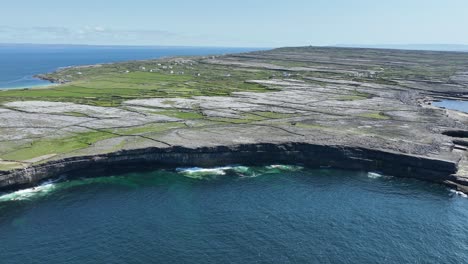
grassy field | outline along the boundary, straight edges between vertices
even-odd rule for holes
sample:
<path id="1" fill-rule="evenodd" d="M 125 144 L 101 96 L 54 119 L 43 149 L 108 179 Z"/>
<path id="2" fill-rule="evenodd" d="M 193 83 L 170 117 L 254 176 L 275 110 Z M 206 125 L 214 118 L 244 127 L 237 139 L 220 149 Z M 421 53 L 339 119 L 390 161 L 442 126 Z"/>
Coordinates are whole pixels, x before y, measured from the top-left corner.
<path id="1" fill-rule="evenodd" d="M 19 160 L 23 161 L 31 159 L 45 155 L 56 154 L 61 154 L 69 152 L 75 150 L 88 147 L 94 143 L 98 141 L 117 136 L 111 133 L 103 132 L 88 132 L 86 133 L 81 133 L 71 137 L 66 138 L 54 139 L 50 139 L 38 140 L 26 145 L 21 146 L 17 149 L 11 152 L 5 153 L 0 154 L 0 158 L 6 160 Z"/>
<path id="2" fill-rule="evenodd" d="M 45 75 L 50 78 L 70 81 L 68 83 L 48 88 L 37 89 L 8 90 L 0 92 L 0 103 L 12 101 L 37 100 L 68 102 L 100 106 L 118 106 L 125 100 L 144 98 L 164 98 L 202 96 L 228 96 L 234 92 L 244 91 L 263 92 L 271 90 L 259 85 L 245 82 L 248 80 L 268 78 L 272 74 L 269 70 L 249 71 L 228 67 L 198 63 L 195 67 L 194 62 L 186 63 L 156 61 L 143 61 L 141 62 L 133 62 L 103 65 L 99 67 L 75 68 L 69 68 Z"/>
<path id="3" fill-rule="evenodd" d="M 374 119 L 378 119 L 383 120 L 389 119 L 390 117 L 385 115 L 384 113 L 380 112 L 370 112 L 368 113 L 364 113 L 359 115 L 359 117 Z"/>

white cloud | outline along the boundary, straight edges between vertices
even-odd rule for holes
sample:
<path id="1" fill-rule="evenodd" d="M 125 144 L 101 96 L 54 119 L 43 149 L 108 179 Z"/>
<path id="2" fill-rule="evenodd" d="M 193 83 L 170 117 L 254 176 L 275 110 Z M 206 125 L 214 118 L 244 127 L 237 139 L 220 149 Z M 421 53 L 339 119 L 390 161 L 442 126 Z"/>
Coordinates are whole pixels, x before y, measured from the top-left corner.
<path id="1" fill-rule="evenodd" d="M 191 38 L 190 36 L 162 30 L 141 30 L 117 29 L 107 28 L 103 26 L 86 26 L 79 28 L 53 27 L 38 26 L 36 27 L 18 27 L 0 26 L 0 43 L 14 42 L 19 43 L 59 43 L 94 44 L 147 44 L 170 45 L 176 45 Z"/>
<path id="2" fill-rule="evenodd" d="M 105 27 L 98 26 L 94 27 L 94 30 L 98 32 L 102 32 L 106 30 L 103 28 Z"/>

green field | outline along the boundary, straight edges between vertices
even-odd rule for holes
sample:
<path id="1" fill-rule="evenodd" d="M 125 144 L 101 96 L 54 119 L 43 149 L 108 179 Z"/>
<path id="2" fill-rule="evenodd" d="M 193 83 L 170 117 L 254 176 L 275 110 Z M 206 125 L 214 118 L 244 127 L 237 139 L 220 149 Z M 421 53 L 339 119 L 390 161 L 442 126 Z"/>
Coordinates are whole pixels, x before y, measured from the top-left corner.
<path id="1" fill-rule="evenodd" d="M 41 100 L 67 102 L 100 106 L 118 106 L 125 100 L 144 98 L 163 98 L 205 96 L 228 96 L 234 92 L 246 91 L 259 92 L 264 92 L 272 90 L 259 85 L 246 82 L 246 80 L 265 79 L 271 75 L 272 71 L 264 70 L 252 72 L 234 68 L 207 64 L 197 64 L 196 67 L 184 64 L 172 62 L 154 61 L 143 61 L 141 62 L 132 62 L 104 65 L 100 67 L 76 68 L 69 68 L 45 75 L 50 78 L 65 80 L 70 82 L 57 86 L 52 86 L 48 88 L 37 89 L 8 90 L 0 92 L 0 103 L 12 101 Z M 162 63 L 166 66 L 157 66 Z M 161 67 L 173 67 L 165 69 Z M 153 68 L 155 72 L 150 72 Z"/>

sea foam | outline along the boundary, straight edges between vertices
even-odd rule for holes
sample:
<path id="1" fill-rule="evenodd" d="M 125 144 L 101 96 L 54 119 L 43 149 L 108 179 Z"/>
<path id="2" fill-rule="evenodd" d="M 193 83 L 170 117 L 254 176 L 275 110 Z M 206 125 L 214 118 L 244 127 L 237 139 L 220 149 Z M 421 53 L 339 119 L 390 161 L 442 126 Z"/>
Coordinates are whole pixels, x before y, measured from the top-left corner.
<path id="1" fill-rule="evenodd" d="M 46 195 L 55 189 L 55 183 L 46 183 L 48 184 L 43 184 L 36 187 L 24 189 L 9 193 L 0 196 L 0 202 L 10 201 L 14 201 L 29 200 L 34 198 L 41 197 Z"/>
<path id="2" fill-rule="evenodd" d="M 268 165 L 270 166 L 258 167 L 236 166 L 229 166 L 210 168 L 202 168 L 198 167 L 186 168 L 178 168 L 175 170 L 179 173 L 192 178 L 208 178 L 211 176 L 219 176 L 226 175 L 229 171 L 239 176 L 246 177 L 255 177 L 259 175 L 279 173 L 289 171 L 298 171 L 304 168 L 300 166 L 286 165 Z"/>
<path id="3" fill-rule="evenodd" d="M 459 196 L 464 198 L 468 198 L 468 195 L 462 192 L 452 189 L 450 189 L 451 195 L 454 195 Z"/>
<path id="4" fill-rule="evenodd" d="M 368 174 L 367 174 L 369 178 L 375 179 L 383 177 L 383 175 L 379 173 L 375 172 L 368 172 Z"/>

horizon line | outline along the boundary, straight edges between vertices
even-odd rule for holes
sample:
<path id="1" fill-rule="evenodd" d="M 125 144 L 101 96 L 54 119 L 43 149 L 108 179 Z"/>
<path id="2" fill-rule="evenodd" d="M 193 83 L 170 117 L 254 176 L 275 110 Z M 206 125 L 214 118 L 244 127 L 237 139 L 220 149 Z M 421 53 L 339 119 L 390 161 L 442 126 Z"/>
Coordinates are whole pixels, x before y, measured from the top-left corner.
<path id="1" fill-rule="evenodd" d="M 133 44 L 93 44 L 53 43 L 39 43 L 17 42 L 19 43 L 11 42 L 0 42 L 0 46 L 54 46 L 73 47 L 71 46 L 80 47 L 103 47 L 101 48 L 109 47 L 122 48 L 126 47 L 131 48 L 174 48 L 204 48 L 245 49 L 266 50 L 279 48 L 296 47 L 309 47 L 332 48 L 337 48 L 378 49 L 401 50 L 424 51 L 456 52 L 468 52 L 468 44 L 454 44 L 442 43 L 438 44 L 434 43 L 408 44 L 343 44 L 321 45 L 302 45 L 292 46 L 288 45 L 282 46 L 262 47 L 248 46 L 213 46 L 191 45 L 155 45 L 147 44 L 149 45 Z"/>

